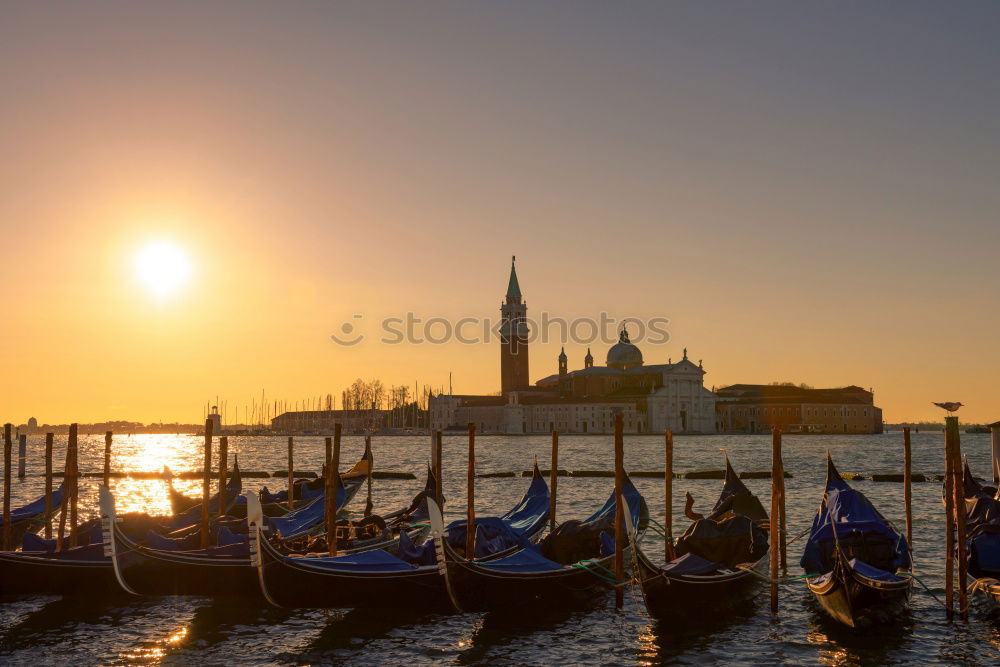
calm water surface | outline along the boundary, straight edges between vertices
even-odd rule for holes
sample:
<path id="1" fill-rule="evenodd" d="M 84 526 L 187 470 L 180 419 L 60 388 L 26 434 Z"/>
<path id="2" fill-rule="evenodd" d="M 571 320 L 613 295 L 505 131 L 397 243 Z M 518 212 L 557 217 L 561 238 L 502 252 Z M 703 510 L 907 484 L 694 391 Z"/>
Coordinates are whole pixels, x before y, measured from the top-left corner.
<path id="1" fill-rule="evenodd" d="M 666 627 L 645 616 L 636 590 L 628 592 L 623 612 L 614 612 L 612 595 L 596 600 L 589 609 L 543 611 L 528 607 L 504 614 L 423 615 L 365 611 L 292 611 L 208 598 L 137 598 L 120 595 L 88 600 L 39 597 L 2 598 L 0 605 L 0 662 L 7 664 L 100 663 L 157 663 L 297 664 L 320 663 L 392 664 L 441 662 L 453 664 L 640 663 L 1000 664 L 1000 618 L 975 609 L 968 623 L 947 623 L 937 601 L 919 589 L 914 593 L 912 613 L 895 624 L 857 634 L 824 621 L 801 582 L 782 588 L 779 617 L 769 615 L 766 591 L 737 614 L 697 628 Z M 873 436 L 785 436 L 784 463 L 795 478 L 788 480 L 788 530 L 792 537 L 807 529 L 822 495 L 825 450 L 829 449 L 843 472 L 902 472 L 901 434 Z M 708 436 L 676 438 L 675 471 L 721 469 L 724 448 L 739 470 L 767 470 L 770 465 L 770 436 Z M 918 575 L 939 597 L 943 597 L 943 519 L 939 483 L 914 484 L 914 551 Z M 115 441 L 114 470 L 152 471 L 166 464 L 176 471 L 199 468 L 201 439 L 187 436 L 118 436 Z M 478 437 L 478 472 L 525 470 L 534 456 L 546 468 L 550 446 L 548 437 Z M 561 478 L 559 484 L 559 518 L 583 517 L 601 504 L 611 490 L 611 478 Z M 426 436 L 374 439 L 376 468 L 420 473 L 430 454 Z M 562 436 L 559 464 L 563 469 L 612 469 L 611 438 L 596 436 Z M 246 471 L 285 469 L 286 444 L 284 438 L 230 438 L 230 448 Z M 163 481 L 124 480 L 112 481 L 120 509 L 162 513 L 169 508 Z M 449 518 L 464 517 L 465 443 L 461 436 L 445 439 L 445 490 Z M 528 479 L 480 479 L 477 484 L 477 512 L 482 515 L 505 511 L 521 497 Z M 710 508 L 721 486 L 718 480 L 675 480 L 674 489 L 675 535 L 688 525 L 682 514 L 684 491 L 695 494 L 697 510 Z M 626 438 L 626 464 L 630 470 L 662 470 L 662 440 L 657 436 Z M 891 520 L 903 527 L 902 484 L 854 481 Z M 423 481 L 379 480 L 374 485 L 375 510 L 392 511 L 408 501 Z M 14 485 L 15 506 L 43 492 L 42 440 L 29 440 L 29 478 Z M 914 435 L 914 472 L 941 473 L 942 433 Z M 989 436 L 963 434 L 963 448 L 979 475 L 989 472 Z M 296 469 L 319 470 L 323 438 L 296 438 Z M 81 440 L 81 470 L 98 471 L 102 466 L 103 435 Z M 663 480 L 636 479 L 656 517 L 663 520 Z M 97 479 L 81 480 L 82 516 L 96 513 Z M 363 450 L 362 438 L 345 438 L 343 461 L 346 468 Z M 245 488 L 282 487 L 283 479 L 245 479 Z M 789 546 L 790 574 L 797 574 L 801 540 Z M 767 498 L 769 480 L 748 480 L 751 490 Z M 649 553 L 661 553 L 663 544 L 650 535 L 644 544 Z M 176 480 L 176 487 L 197 494 L 198 481 Z"/>

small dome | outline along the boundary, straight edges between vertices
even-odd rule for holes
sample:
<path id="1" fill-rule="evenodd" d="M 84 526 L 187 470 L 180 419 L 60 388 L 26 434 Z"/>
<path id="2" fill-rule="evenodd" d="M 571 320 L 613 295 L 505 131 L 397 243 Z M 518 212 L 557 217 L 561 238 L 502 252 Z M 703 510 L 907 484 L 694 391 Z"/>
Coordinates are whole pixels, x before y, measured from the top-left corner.
<path id="1" fill-rule="evenodd" d="M 630 342 L 627 331 L 623 329 L 620 335 L 620 341 L 610 348 L 607 355 L 606 362 L 607 366 L 617 368 L 624 370 L 634 367 L 643 365 L 643 358 L 640 349 Z"/>

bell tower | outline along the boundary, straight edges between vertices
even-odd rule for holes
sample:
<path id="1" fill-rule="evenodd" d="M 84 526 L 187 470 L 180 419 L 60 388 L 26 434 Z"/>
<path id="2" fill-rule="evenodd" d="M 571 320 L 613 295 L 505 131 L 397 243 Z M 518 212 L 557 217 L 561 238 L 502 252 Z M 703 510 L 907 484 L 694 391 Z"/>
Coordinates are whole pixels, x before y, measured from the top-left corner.
<path id="1" fill-rule="evenodd" d="M 511 391 L 525 389 L 530 386 L 528 356 L 528 336 L 529 332 L 526 320 L 526 305 L 523 301 L 515 269 L 515 256 L 512 260 L 508 286 L 505 300 L 501 307 L 500 337 L 501 347 L 501 390 L 504 395 Z"/>

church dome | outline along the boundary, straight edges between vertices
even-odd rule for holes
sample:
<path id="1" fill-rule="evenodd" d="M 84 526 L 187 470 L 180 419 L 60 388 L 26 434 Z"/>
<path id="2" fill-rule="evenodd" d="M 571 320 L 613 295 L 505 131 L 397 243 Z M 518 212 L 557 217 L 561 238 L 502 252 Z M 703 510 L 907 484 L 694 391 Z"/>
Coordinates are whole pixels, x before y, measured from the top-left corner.
<path id="1" fill-rule="evenodd" d="M 620 335 L 619 342 L 614 345 L 609 349 L 606 360 L 607 366 L 626 370 L 629 368 L 643 365 L 643 358 L 640 349 L 630 342 L 627 331 L 623 329 Z"/>

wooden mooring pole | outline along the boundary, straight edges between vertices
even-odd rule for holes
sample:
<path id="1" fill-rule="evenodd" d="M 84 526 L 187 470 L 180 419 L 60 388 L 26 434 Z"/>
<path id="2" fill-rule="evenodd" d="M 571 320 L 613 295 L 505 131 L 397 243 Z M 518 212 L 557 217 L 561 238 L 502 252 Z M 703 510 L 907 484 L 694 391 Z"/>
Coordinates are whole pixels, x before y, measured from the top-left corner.
<path id="1" fill-rule="evenodd" d="M 966 553 L 966 522 L 964 480 L 964 473 L 961 450 L 960 435 L 957 416 L 948 416 L 946 420 L 946 427 L 951 435 L 954 483 L 953 487 L 956 534 L 956 541 L 958 580 L 958 609 L 960 618 L 965 621 L 968 617 L 967 564 Z"/>
<path id="2" fill-rule="evenodd" d="M 204 458 L 202 475 L 203 489 L 201 520 L 201 549 L 208 549 L 210 539 L 210 500 L 212 457 L 213 421 L 207 418 L 205 422 L 204 447 Z"/>
<path id="3" fill-rule="evenodd" d="M 466 552 L 466 559 L 474 559 L 475 551 L 476 524 L 475 519 L 475 424 L 469 421 L 468 426 L 468 460 L 467 483 L 467 501 Z"/>
<path id="4" fill-rule="evenodd" d="M 322 471 L 324 478 L 324 528 L 326 532 L 329 552 L 330 536 L 333 531 L 330 520 L 331 508 L 331 500 L 333 492 L 331 468 L 332 458 L 332 437 L 326 437 L 324 443 L 325 443 L 324 454 L 324 462 Z M 335 429 L 340 425 L 335 424 Z"/>
<path id="5" fill-rule="evenodd" d="M 779 534 L 780 556 L 780 565 L 783 575 L 787 576 L 787 529 L 785 473 L 783 463 L 783 458 L 781 438 L 782 434 L 779 426 L 777 430 L 778 448 L 778 458 L 779 472 L 778 476 L 779 492 Z"/>
<path id="6" fill-rule="evenodd" d="M 70 425 L 68 447 L 71 464 L 69 495 L 70 495 L 69 508 L 69 541 L 70 547 L 76 547 L 78 542 L 77 528 L 78 522 L 79 469 L 78 456 L 78 424 L 74 423 Z"/>
<path id="7" fill-rule="evenodd" d="M 1000 421 L 990 425 L 991 433 L 991 463 L 993 480 L 994 484 L 1000 484 Z"/>
<path id="8" fill-rule="evenodd" d="M 12 424 L 8 423 L 4 425 L 4 477 L 3 500 L 3 551 L 12 551 L 11 495 L 12 436 L 11 434 Z"/>
<path id="9" fill-rule="evenodd" d="M 110 489 L 111 459 L 111 452 L 113 436 L 113 432 L 108 430 L 105 434 L 104 463 L 103 478 L 105 487 Z"/>
<path id="10" fill-rule="evenodd" d="M 370 516 L 373 512 L 372 486 L 373 474 L 373 466 L 371 461 L 368 462 L 368 473 L 366 478 L 367 496 L 364 512 L 365 517 Z M 366 453 L 370 452 L 371 444 L 371 435 L 365 437 L 365 451 Z"/>
<path id="11" fill-rule="evenodd" d="M 432 461 L 433 459 L 435 470 L 435 499 L 439 508 L 443 513 L 443 463 L 442 458 L 443 442 L 442 431 L 436 430 L 434 436 L 434 447 Z"/>
<path id="12" fill-rule="evenodd" d="M 45 539 L 52 539 L 52 518 L 53 510 L 52 506 L 53 476 L 53 452 L 54 434 L 48 431 L 45 438 L 45 514 L 46 518 L 45 527 Z"/>
<path id="13" fill-rule="evenodd" d="M 615 412 L 614 451 L 615 475 L 615 517 L 614 521 L 615 539 L 614 568 L 616 581 L 621 583 L 624 579 L 624 503 L 622 492 L 624 481 L 624 453 L 623 430 L 623 417 L 621 412 Z M 622 609 L 624 601 L 624 584 L 618 583 L 615 588 L 616 609 Z"/>
<path id="14" fill-rule="evenodd" d="M 26 460 L 27 456 L 26 435 L 21 433 L 18 437 L 18 479 L 25 479 L 26 475 Z"/>
<path id="15" fill-rule="evenodd" d="M 334 424 L 334 431 L 333 446 L 328 467 L 328 482 L 327 487 L 328 491 L 327 498 L 330 510 L 327 516 L 327 537 L 329 554 L 334 557 L 337 552 L 337 517 L 338 509 L 337 494 L 339 490 L 339 468 L 342 426 L 339 422 Z"/>
<path id="16" fill-rule="evenodd" d="M 955 514 L 954 509 L 954 478 L 952 448 L 952 439 L 950 433 L 946 428 L 945 435 L 945 487 L 944 491 L 945 513 L 945 530 L 946 534 L 945 547 L 946 558 L 945 567 L 945 602 L 947 618 L 952 620 L 954 613 L 954 596 L 953 592 L 954 580 L 955 540 L 954 530 L 955 526 L 954 521 Z"/>
<path id="17" fill-rule="evenodd" d="M 665 433 L 665 460 L 664 481 L 665 503 L 664 530 L 664 547 L 665 561 L 670 562 L 674 557 L 674 547 L 672 535 L 672 493 L 674 441 L 672 431 L 668 429 Z"/>
<path id="18" fill-rule="evenodd" d="M 228 507 L 227 493 L 228 463 L 228 437 L 223 435 L 220 439 L 219 464 L 219 499 L 218 516 L 221 517 L 225 515 Z"/>
<path id="19" fill-rule="evenodd" d="M 551 446 L 550 473 L 550 502 L 549 515 L 550 531 L 554 531 L 556 526 L 557 493 L 558 473 L 558 462 L 559 434 L 558 430 L 553 430 L 551 436 L 552 442 Z"/>
<path id="20" fill-rule="evenodd" d="M 772 457 L 771 504 L 769 529 L 770 555 L 770 608 L 772 613 L 778 613 L 778 589 L 779 549 L 777 545 L 780 522 L 780 506 L 781 483 L 783 479 L 781 456 L 781 439 L 780 432 L 775 426 L 772 430 Z"/>
<path id="21" fill-rule="evenodd" d="M 287 497 L 289 510 L 294 509 L 294 475 L 293 471 L 294 461 L 294 442 L 293 437 L 289 436 L 287 440 Z"/>
<path id="22" fill-rule="evenodd" d="M 62 490 L 59 511 L 59 522 L 57 536 L 56 551 L 61 551 L 63 544 L 69 505 L 72 492 L 72 453 L 68 442 L 65 456 Z"/>
<path id="23" fill-rule="evenodd" d="M 912 553 L 913 548 L 912 527 L 912 465 L 911 436 L 909 427 L 903 427 L 904 453 L 904 500 L 905 512 L 906 534 L 907 544 Z"/>

